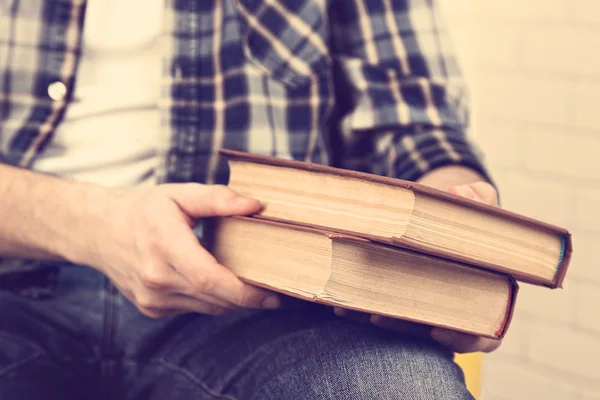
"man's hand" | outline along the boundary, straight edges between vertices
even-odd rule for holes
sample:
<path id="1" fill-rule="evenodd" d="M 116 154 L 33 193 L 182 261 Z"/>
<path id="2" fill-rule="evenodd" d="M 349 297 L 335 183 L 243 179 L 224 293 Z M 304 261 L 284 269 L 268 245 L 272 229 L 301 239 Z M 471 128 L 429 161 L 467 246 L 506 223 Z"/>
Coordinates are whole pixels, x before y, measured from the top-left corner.
<path id="1" fill-rule="evenodd" d="M 484 338 L 436 327 L 430 328 L 423 325 L 415 324 L 400 320 L 376 315 L 369 315 L 338 308 L 334 308 L 335 315 L 346 317 L 361 322 L 369 322 L 379 327 L 403 333 L 407 333 L 430 337 L 457 353 L 486 352 L 492 352 L 500 346 L 501 341 L 488 338 Z M 498 200 L 497 193 L 494 187 L 473 171 L 460 167 L 453 167 L 438 169 L 427 175 L 419 182 L 443 190 L 447 190 L 453 194 L 498 207 Z"/>
<path id="2" fill-rule="evenodd" d="M 239 308 L 278 308 L 279 298 L 270 292 L 243 283 L 228 269 L 218 263 L 212 255 L 202 248 L 192 229 L 195 220 L 202 217 L 223 216 L 250 214 L 259 210 L 261 206 L 258 201 L 240 196 L 225 186 L 189 183 L 163 185 L 151 188 L 121 192 L 109 199 L 106 208 L 105 223 L 97 227 L 78 261 L 92 266 L 107 275 L 123 295 L 130 299 L 143 314 L 155 318 L 190 312 L 217 315 L 229 313 Z"/>
<path id="3" fill-rule="evenodd" d="M 243 283 L 230 270 L 219 264 L 200 244 L 192 230 L 195 220 L 204 217 L 252 214 L 261 208 L 259 201 L 241 197 L 225 186 L 190 183 L 161 185 L 145 189 L 121 190 L 62 179 L 0 164 L 0 256 L 46 260 L 66 260 L 76 264 L 90 266 L 107 275 L 123 294 L 129 298 L 146 316 L 157 317 L 193 312 L 217 315 L 227 313 L 240 308 L 278 308 L 280 299 L 270 292 Z"/>

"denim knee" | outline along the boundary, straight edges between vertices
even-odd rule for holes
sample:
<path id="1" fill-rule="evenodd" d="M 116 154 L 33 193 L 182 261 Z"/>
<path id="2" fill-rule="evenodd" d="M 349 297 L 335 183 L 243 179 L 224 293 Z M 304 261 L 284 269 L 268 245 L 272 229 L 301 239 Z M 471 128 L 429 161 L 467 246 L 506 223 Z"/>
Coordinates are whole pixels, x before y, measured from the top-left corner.
<path id="1" fill-rule="evenodd" d="M 335 321 L 330 324 L 313 328 L 283 339 L 276 348 L 280 350 L 276 368 L 272 369 L 271 378 L 256 394 L 255 399 L 337 399 L 356 400 L 360 399 L 455 400 L 473 399 L 465 385 L 462 372 L 452 359 L 452 353 L 432 341 L 415 339 L 384 332 L 372 326 L 355 324 L 344 321 Z"/>

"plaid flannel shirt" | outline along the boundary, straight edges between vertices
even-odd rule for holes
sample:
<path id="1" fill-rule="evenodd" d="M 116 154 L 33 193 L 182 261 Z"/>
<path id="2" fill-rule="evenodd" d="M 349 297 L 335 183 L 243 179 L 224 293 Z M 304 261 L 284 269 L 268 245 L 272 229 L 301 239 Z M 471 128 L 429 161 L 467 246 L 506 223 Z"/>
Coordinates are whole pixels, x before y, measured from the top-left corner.
<path id="1" fill-rule="evenodd" d="M 217 154 L 220 147 L 343 167 L 415 181 L 431 169 L 452 164 L 463 165 L 487 174 L 468 139 L 466 97 L 457 63 L 452 54 L 448 35 L 431 0 L 166 0 L 164 10 L 161 95 L 162 137 L 160 144 L 159 182 L 185 182 L 226 183 L 227 175 L 226 162 Z M 48 143 L 72 98 L 85 16 L 86 0 L 0 0 L 0 162 L 28 168 Z M 0 266 L 0 271 L 24 271 L 39 265 L 21 260 L 5 260 Z M 58 83 L 65 90 L 57 96 L 51 93 Z"/>

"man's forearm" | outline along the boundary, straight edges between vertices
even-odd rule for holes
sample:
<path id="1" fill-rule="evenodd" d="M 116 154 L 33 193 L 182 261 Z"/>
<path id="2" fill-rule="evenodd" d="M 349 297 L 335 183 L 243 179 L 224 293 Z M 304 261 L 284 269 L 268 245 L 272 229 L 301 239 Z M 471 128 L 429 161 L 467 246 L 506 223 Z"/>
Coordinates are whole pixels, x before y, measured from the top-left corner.
<path id="1" fill-rule="evenodd" d="M 88 239 L 84 233 L 94 228 L 92 225 L 96 222 L 100 223 L 108 200 L 108 190 L 98 186 L 77 183 L 0 164 L 0 256 L 5 257 L 40 259 L 66 259 L 74 262 L 79 256 L 79 251 Z"/>

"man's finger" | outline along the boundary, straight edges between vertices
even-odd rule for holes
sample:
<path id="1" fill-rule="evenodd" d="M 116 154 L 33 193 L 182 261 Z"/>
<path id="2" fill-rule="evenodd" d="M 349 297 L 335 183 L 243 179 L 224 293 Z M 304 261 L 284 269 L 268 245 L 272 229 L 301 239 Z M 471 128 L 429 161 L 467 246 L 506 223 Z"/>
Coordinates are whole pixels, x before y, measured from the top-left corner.
<path id="1" fill-rule="evenodd" d="M 490 205 L 497 206 L 498 204 L 498 196 L 496 190 L 490 183 L 481 181 L 483 182 L 477 182 L 450 187 L 448 191 L 453 194 Z"/>
<path id="2" fill-rule="evenodd" d="M 487 182 L 476 182 L 469 185 L 472 189 L 478 196 L 481 200 L 483 202 L 490 205 L 498 206 L 498 194 L 496 190 L 492 185 Z"/>
<path id="3" fill-rule="evenodd" d="M 161 261 L 156 261 L 151 265 L 146 265 L 138 274 L 137 278 L 143 287 L 150 290 L 159 290 L 163 292 L 170 292 L 170 293 L 183 291 L 188 285 L 185 279 L 171 266 L 165 264 Z"/>
<path id="4" fill-rule="evenodd" d="M 187 183 L 185 184 L 168 184 L 160 186 L 165 193 L 178 204 L 185 214 L 195 219 L 203 217 L 223 216 L 242 215 L 246 215 L 258 212 L 261 208 L 261 203 L 257 200 L 242 196 L 238 194 L 226 186 L 220 185 L 207 185 L 196 183 Z"/>
<path id="5" fill-rule="evenodd" d="M 477 193 L 473 190 L 471 186 L 467 184 L 463 184 L 465 185 L 460 185 L 451 187 L 448 191 L 453 194 L 472 200 L 477 201 L 482 201 L 482 200 Z"/>
<path id="6" fill-rule="evenodd" d="M 500 346 L 501 341 L 462 333 L 440 328 L 434 328 L 431 332 L 431 337 L 435 340 L 454 351 L 458 353 L 485 352 L 490 352 L 496 349 Z"/>
<path id="7" fill-rule="evenodd" d="M 176 244 L 169 256 L 170 262 L 185 278 L 189 282 L 194 293 L 211 296 L 225 301 L 239 307 L 260 309 L 261 308 L 271 309 L 278 308 L 280 304 L 279 298 L 271 292 L 243 283 L 232 271 L 219 264 L 216 259 L 201 246 L 191 230 L 173 239 Z"/>
<path id="8" fill-rule="evenodd" d="M 197 299 L 185 296 L 180 296 L 176 297 L 172 297 L 166 302 L 164 311 L 173 310 L 182 313 L 197 313 L 209 315 L 226 315 L 235 311 L 236 307 L 218 305 L 210 302 L 198 301 Z"/>
<path id="9" fill-rule="evenodd" d="M 212 296 L 195 291 L 189 284 L 185 291 L 186 292 L 174 293 L 169 294 L 169 298 L 184 298 L 191 299 L 197 301 L 208 303 L 225 308 L 232 309 L 237 307 L 237 306 L 225 300 Z"/>

